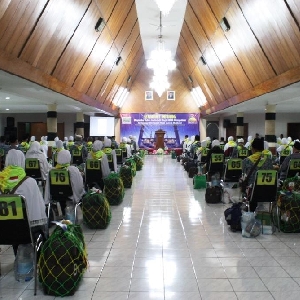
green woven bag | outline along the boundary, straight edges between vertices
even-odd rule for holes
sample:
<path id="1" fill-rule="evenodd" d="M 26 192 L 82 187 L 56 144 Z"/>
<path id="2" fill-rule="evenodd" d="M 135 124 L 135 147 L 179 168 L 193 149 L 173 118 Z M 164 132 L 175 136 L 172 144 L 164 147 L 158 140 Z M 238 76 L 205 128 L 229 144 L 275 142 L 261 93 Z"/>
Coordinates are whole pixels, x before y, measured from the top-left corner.
<path id="1" fill-rule="evenodd" d="M 134 159 L 132 158 L 130 158 L 125 161 L 125 165 L 131 166 L 129 167 L 131 168 L 133 177 L 137 176 L 136 175 L 136 163 Z"/>
<path id="2" fill-rule="evenodd" d="M 121 178 L 123 182 L 124 188 L 131 188 L 132 184 L 133 178 L 132 172 L 130 167 L 126 165 L 122 165 L 119 172 Z"/>
<path id="3" fill-rule="evenodd" d="M 87 267 L 87 257 L 84 240 L 80 225 L 64 225 L 64 227 L 57 226 L 47 241 L 43 245 L 39 259 L 39 279 L 42 284 L 45 294 L 62 297 L 72 295 L 74 295 L 75 291 L 78 286 Z"/>
<path id="4" fill-rule="evenodd" d="M 111 212 L 109 203 L 107 199 L 103 193 L 98 193 L 90 191 L 83 197 L 82 202 L 82 210 L 84 223 L 91 229 L 105 229 L 109 225 L 111 218 Z"/>
<path id="5" fill-rule="evenodd" d="M 104 193 L 110 205 L 116 205 L 120 204 L 123 200 L 124 196 L 124 186 L 122 180 L 119 175 L 118 173 L 110 173 L 110 175 L 105 178 L 104 179 Z"/>
<path id="6" fill-rule="evenodd" d="M 136 164 L 136 171 L 138 171 L 142 170 L 143 165 L 143 161 L 141 157 L 137 155 L 134 155 L 133 158 Z"/>

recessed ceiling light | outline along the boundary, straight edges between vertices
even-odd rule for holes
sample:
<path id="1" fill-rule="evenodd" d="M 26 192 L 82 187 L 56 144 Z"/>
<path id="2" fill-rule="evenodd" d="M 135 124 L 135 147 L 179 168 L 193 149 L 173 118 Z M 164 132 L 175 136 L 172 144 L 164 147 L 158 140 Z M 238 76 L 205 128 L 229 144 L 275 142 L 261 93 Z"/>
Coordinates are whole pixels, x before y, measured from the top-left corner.
<path id="1" fill-rule="evenodd" d="M 9 97 L 4 98 L 7 100 L 8 100 L 11 98 Z"/>
<path id="2" fill-rule="evenodd" d="M 8 107 L 7 109 L 6 107 L 6 111 L 9 111 Z"/>

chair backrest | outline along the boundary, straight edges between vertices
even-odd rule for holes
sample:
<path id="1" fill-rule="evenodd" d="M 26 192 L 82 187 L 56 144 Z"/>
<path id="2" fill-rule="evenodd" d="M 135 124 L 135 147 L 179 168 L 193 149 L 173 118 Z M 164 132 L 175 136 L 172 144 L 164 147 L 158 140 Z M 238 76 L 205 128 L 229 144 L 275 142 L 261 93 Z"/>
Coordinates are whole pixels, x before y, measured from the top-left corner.
<path id="1" fill-rule="evenodd" d="M 212 153 L 211 156 L 209 168 L 208 172 L 210 173 L 214 173 L 219 172 L 221 174 L 223 174 L 224 168 L 224 154 L 222 153 Z"/>
<path id="2" fill-rule="evenodd" d="M 277 180 L 278 174 L 276 170 L 259 170 L 256 172 L 254 185 L 252 189 L 250 200 L 250 202 L 272 202 L 276 200 L 277 192 Z"/>
<path id="3" fill-rule="evenodd" d="M 232 158 L 228 160 L 225 167 L 224 180 L 226 182 L 238 182 L 242 174 L 242 159 L 240 158 Z"/>
<path id="4" fill-rule="evenodd" d="M 120 148 L 116 149 L 115 150 L 115 151 L 117 159 L 117 164 L 122 164 L 123 160 L 123 154 L 122 149 L 118 149 Z"/>
<path id="5" fill-rule="evenodd" d="M 0 244 L 4 245 L 21 244 L 27 244 L 32 243 L 32 239 L 30 227 L 27 214 L 26 200 L 23 196 L 16 194 L 0 194 L 0 226 L 1 230 L 0 239 Z"/>
<path id="6" fill-rule="evenodd" d="M 98 183 L 100 185 L 102 181 L 102 177 L 101 160 L 99 159 L 87 159 L 86 163 L 85 174 L 85 180 L 87 185 L 88 185 L 94 182 Z"/>
<path id="7" fill-rule="evenodd" d="M 291 153 L 290 149 L 291 148 L 287 147 L 281 151 L 280 154 L 280 164 L 282 164 L 286 157 L 290 155 Z"/>
<path id="8" fill-rule="evenodd" d="M 35 158 L 26 158 L 25 161 L 25 169 L 26 175 L 31 177 L 35 179 L 39 179 L 42 177 L 40 168 L 40 164 L 39 159 Z"/>
<path id="9" fill-rule="evenodd" d="M 77 147 L 73 147 L 72 150 L 72 164 L 79 165 L 83 163 L 82 150 Z"/>
<path id="10" fill-rule="evenodd" d="M 53 200 L 67 200 L 68 198 L 69 197 L 73 195 L 73 193 L 70 178 L 69 171 L 65 169 L 51 169 L 49 172 L 50 193 L 52 201 Z"/>
<path id="11" fill-rule="evenodd" d="M 205 163 L 207 158 L 207 156 L 209 149 L 205 147 L 204 147 L 201 152 L 201 163 Z"/>
<path id="12" fill-rule="evenodd" d="M 248 157 L 249 155 L 249 150 L 247 148 L 243 148 L 243 149 L 238 150 L 238 158 L 244 159 Z"/>
<path id="13" fill-rule="evenodd" d="M 298 173 L 300 176 L 300 159 L 292 159 L 294 158 L 290 159 L 289 165 L 287 173 L 287 178 L 289 178 L 293 177 Z"/>

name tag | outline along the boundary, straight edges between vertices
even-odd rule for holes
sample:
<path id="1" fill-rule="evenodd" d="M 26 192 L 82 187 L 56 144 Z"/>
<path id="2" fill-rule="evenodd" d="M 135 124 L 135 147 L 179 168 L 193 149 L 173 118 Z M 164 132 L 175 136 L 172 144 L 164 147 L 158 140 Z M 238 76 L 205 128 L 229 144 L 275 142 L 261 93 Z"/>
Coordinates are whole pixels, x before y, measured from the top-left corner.
<path id="1" fill-rule="evenodd" d="M 13 220 L 22 219 L 24 218 L 22 205 L 22 201 L 20 197 L 1 197 L 0 204 L 0 220 Z"/>

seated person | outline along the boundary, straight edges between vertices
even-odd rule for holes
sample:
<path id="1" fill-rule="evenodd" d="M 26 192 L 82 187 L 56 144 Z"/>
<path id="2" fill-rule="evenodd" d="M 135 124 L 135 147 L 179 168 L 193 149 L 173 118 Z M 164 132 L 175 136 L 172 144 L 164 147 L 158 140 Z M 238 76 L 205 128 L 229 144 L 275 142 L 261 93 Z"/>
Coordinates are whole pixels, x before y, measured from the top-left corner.
<path id="1" fill-rule="evenodd" d="M 44 154 L 41 150 L 40 148 L 40 144 L 36 141 L 32 142 L 25 156 L 25 158 L 36 158 L 38 159 L 40 163 L 40 168 L 43 181 L 44 180 L 46 180 L 50 168 L 47 160 Z"/>
<path id="2" fill-rule="evenodd" d="M 112 140 L 106 137 L 104 139 L 104 148 L 102 150 L 104 153 L 109 155 L 110 153 L 112 156 L 112 162 L 109 162 L 110 170 L 116 172 L 117 172 L 117 160 L 116 151 L 113 149 L 111 148 Z"/>
<path id="3" fill-rule="evenodd" d="M 286 179 L 289 166 L 290 160 L 293 159 L 300 159 L 300 141 L 295 141 L 293 146 L 293 150 L 292 154 L 291 154 L 285 158 L 283 162 L 280 167 L 279 172 L 279 176 L 280 180 L 284 180 Z"/>
<path id="4" fill-rule="evenodd" d="M 110 173 L 111 172 L 109 166 L 109 165 L 106 154 L 102 151 L 103 145 L 102 141 L 96 140 L 93 145 L 92 150 L 88 155 L 88 158 L 93 159 L 101 159 L 101 163 L 102 175 L 103 178 L 107 177 Z"/>
<path id="5" fill-rule="evenodd" d="M 228 138 L 228 142 L 226 143 L 224 147 L 224 151 L 225 157 L 231 157 L 233 150 L 237 145 L 236 144 L 234 140 L 233 136 L 229 136 Z"/>
<path id="6" fill-rule="evenodd" d="M 19 194 L 24 196 L 26 200 L 28 217 L 29 217 L 29 222 L 34 236 L 37 234 L 42 233 L 45 239 L 48 237 L 48 230 L 47 226 L 48 220 L 45 211 L 45 204 L 36 181 L 30 177 L 26 177 L 25 168 L 25 157 L 22 151 L 18 150 L 12 149 L 7 154 L 5 163 L 6 167 L 0 174 L 0 192 L 1 194 L 8 191 L 14 194 Z M 17 246 L 19 245 L 13 245 L 14 251 L 16 256 Z"/>
<path id="7" fill-rule="evenodd" d="M 245 139 L 241 138 L 237 140 L 237 146 L 233 148 L 233 149 L 232 153 L 231 158 L 238 158 L 239 156 L 239 151 L 244 149 L 247 150 L 248 150 L 244 145 L 244 140 Z"/>
<path id="8" fill-rule="evenodd" d="M 83 144 L 83 140 L 81 135 L 75 135 L 75 141 L 73 145 L 69 146 L 69 150 L 72 156 L 73 154 L 73 150 L 79 150 L 79 151 L 81 155 L 82 160 L 80 161 L 83 163 L 85 163 L 88 155 L 88 151 L 85 145 Z M 73 159 L 73 164 L 76 164 Z"/>
<path id="9" fill-rule="evenodd" d="M 65 169 L 69 171 L 71 185 L 73 193 L 73 194 L 70 198 L 73 202 L 74 203 L 78 203 L 81 199 L 82 197 L 85 193 L 83 179 L 82 175 L 78 168 L 76 166 L 72 166 L 70 165 L 71 159 L 71 155 L 69 151 L 67 150 L 61 150 L 57 155 L 57 163 L 55 167 L 55 169 Z M 48 175 L 46 182 L 45 191 L 45 203 L 48 204 L 50 200 L 50 180 Z M 63 215 L 65 214 L 65 210 L 66 202 L 60 202 L 61 207 Z"/>
<path id="10" fill-rule="evenodd" d="M 252 141 L 251 147 L 252 155 L 243 160 L 242 165 L 242 173 L 244 176 L 248 174 L 259 158 L 260 160 L 259 162 L 253 171 L 250 175 L 250 177 L 248 180 L 248 186 L 254 185 L 253 184 L 255 179 L 256 171 L 259 170 L 268 170 L 273 169 L 272 159 L 266 155 L 263 155 L 264 145 L 264 141 L 260 139 L 256 138 Z"/>
<path id="11" fill-rule="evenodd" d="M 128 138 L 124 137 L 123 136 L 122 141 L 120 144 L 120 149 L 121 147 L 122 151 L 124 151 L 123 156 L 123 158 L 129 158 L 131 155 L 131 148 L 129 144 L 127 144 L 127 139 Z"/>
<path id="12" fill-rule="evenodd" d="M 199 135 L 196 135 L 194 139 L 194 141 L 191 145 L 190 148 L 190 152 L 189 154 L 192 159 L 197 160 L 198 156 L 197 154 L 198 150 L 201 146 L 200 137 Z"/>
<path id="13" fill-rule="evenodd" d="M 218 154 L 224 154 L 224 151 L 220 148 L 220 144 L 219 140 L 216 139 L 212 141 L 211 146 L 212 147 L 208 152 L 206 160 L 206 164 L 203 167 L 206 171 L 207 173 L 210 168 L 211 158 L 211 156 L 213 153 Z"/>

